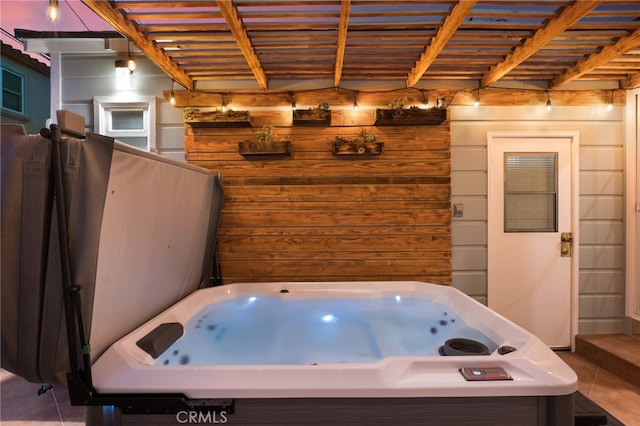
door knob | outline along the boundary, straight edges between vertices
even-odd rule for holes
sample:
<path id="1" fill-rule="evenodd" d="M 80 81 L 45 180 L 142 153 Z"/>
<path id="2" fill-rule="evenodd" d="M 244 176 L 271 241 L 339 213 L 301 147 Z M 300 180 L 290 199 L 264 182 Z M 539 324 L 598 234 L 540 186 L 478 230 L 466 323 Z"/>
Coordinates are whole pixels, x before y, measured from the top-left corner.
<path id="1" fill-rule="evenodd" d="M 561 257 L 571 257 L 572 251 L 572 233 L 561 233 L 561 238 L 560 251 Z"/>

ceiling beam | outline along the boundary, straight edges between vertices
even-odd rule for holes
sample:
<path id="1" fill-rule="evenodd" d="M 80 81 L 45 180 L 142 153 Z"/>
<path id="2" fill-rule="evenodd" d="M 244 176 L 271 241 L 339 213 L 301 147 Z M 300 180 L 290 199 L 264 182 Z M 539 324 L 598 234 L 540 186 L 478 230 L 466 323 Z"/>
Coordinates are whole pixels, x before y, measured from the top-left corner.
<path id="1" fill-rule="evenodd" d="M 640 87 L 640 73 L 637 73 L 630 76 L 626 79 L 621 82 L 621 88 L 626 89 L 631 89 L 635 88 Z"/>
<path id="2" fill-rule="evenodd" d="M 605 64 L 623 54 L 640 46 L 640 29 L 637 29 L 630 35 L 620 38 L 615 44 L 606 46 L 599 52 L 591 55 L 575 64 L 573 67 L 567 69 L 562 73 L 556 76 L 551 82 L 549 88 L 556 88 L 574 80 Z"/>
<path id="3" fill-rule="evenodd" d="M 445 46 L 448 41 L 454 34 L 465 18 L 478 1 L 476 0 L 460 0 L 453 8 L 448 16 L 444 20 L 443 24 L 424 51 L 414 67 L 410 72 L 406 80 L 406 87 L 414 87 Z"/>
<path id="4" fill-rule="evenodd" d="M 481 87 L 485 87 L 494 83 L 538 51 L 538 50 L 546 45 L 557 36 L 561 34 L 584 16 L 594 9 L 602 0 L 584 1 L 577 1 L 571 5 L 564 8 L 560 14 L 555 18 L 549 21 L 546 26 L 537 31 L 532 37 L 527 39 L 522 45 L 517 47 L 501 62 L 493 66 L 488 73 L 483 76 L 481 83 Z"/>
<path id="5" fill-rule="evenodd" d="M 236 41 L 247 63 L 261 88 L 266 90 L 268 86 L 267 78 L 260 61 L 251 43 L 251 41 L 245 29 L 242 21 L 238 15 L 237 10 L 231 0 L 216 0 L 217 5 Z"/>
<path id="6" fill-rule="evenodd" d="M 118 10 L 111 5 L 111 2 L 95 0 L 82 0 L 83 3 L 121 34 L 126 37 L 138 47 L 145 55 L 148 58 L 170 77 L 188 90 L 193 90 L 194 86 L 193 79 L 172 62 L 170 58 L 141 32 Z"/>
<path id="7" fill-rule="evenodd" d="M 335 67 L 334 78 L 334 87 L 339 87 L 341 81 L 346 45 L 348 26 L 350 11 L 351 0 L 341 0 L 341 9 L 337 43 Z"/>

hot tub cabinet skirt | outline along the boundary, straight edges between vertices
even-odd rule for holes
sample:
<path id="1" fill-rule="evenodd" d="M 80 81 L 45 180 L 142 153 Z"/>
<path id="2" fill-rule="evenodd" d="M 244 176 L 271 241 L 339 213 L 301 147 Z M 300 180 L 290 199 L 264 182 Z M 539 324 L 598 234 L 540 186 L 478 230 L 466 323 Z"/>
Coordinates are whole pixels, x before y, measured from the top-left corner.
<path id="1" fill-rule="evenodd" d="M 269 425 L 422 425 L 437 426 L 441 425 L 462 426 L 470 425 L 549 426 L 553 425 L 564 426 L 574 424 L 574 395 L 522 397 L 454 397 L 432 398 L 332 398 L 254 399 L 238 399 L 234 401 L 233 412 L 215 412 L 204 407 L 193 411 L 185 411 L 162 415 L 132 414 L 104 407 L 88 407 L 87 412 L 87 425 L 194 424 Z"/>

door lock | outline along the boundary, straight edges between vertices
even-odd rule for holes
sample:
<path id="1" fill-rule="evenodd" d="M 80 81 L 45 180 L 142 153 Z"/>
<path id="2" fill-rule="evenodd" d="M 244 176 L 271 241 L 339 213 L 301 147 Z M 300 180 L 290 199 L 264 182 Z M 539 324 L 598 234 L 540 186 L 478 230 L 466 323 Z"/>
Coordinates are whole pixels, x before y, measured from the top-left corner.
<path id="1" fill-rule="evenodd" d="M 561 257 L 571 257 L 572 253 L 572 233 L 568 232 L 569 233 L 561 233 L 560 253 Z"/>

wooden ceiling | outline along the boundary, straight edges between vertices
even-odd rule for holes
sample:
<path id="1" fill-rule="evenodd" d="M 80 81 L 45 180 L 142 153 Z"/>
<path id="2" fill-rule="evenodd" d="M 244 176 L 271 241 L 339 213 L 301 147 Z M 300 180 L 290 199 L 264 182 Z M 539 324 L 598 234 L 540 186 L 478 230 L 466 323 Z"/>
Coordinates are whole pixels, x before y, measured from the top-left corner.
<path id="1" fill-rule="evenodd" d="M 468 80 L 478 87 L 488 87 L 500 81 L 547 81 L 549 90 L 559 88 L 573 81 L 615 82 L 621 88 L 640 87 L 640 2 L 636 0 L 619 1 L 561 0 L 516 1 L 454 0 L 415 1 L 373 0 L 242 0 L 182 1 L 82 0 L 85 4 L 126 37 L 174 80 L 189 90 L 196 90 L 198 82 L 251 80 L 266 91 L 271 80 L 331 80 L 334 88 L 369 80 L 403 81 L 408 88 L 419 87 L 421 81 L 446 80 Z"/>

